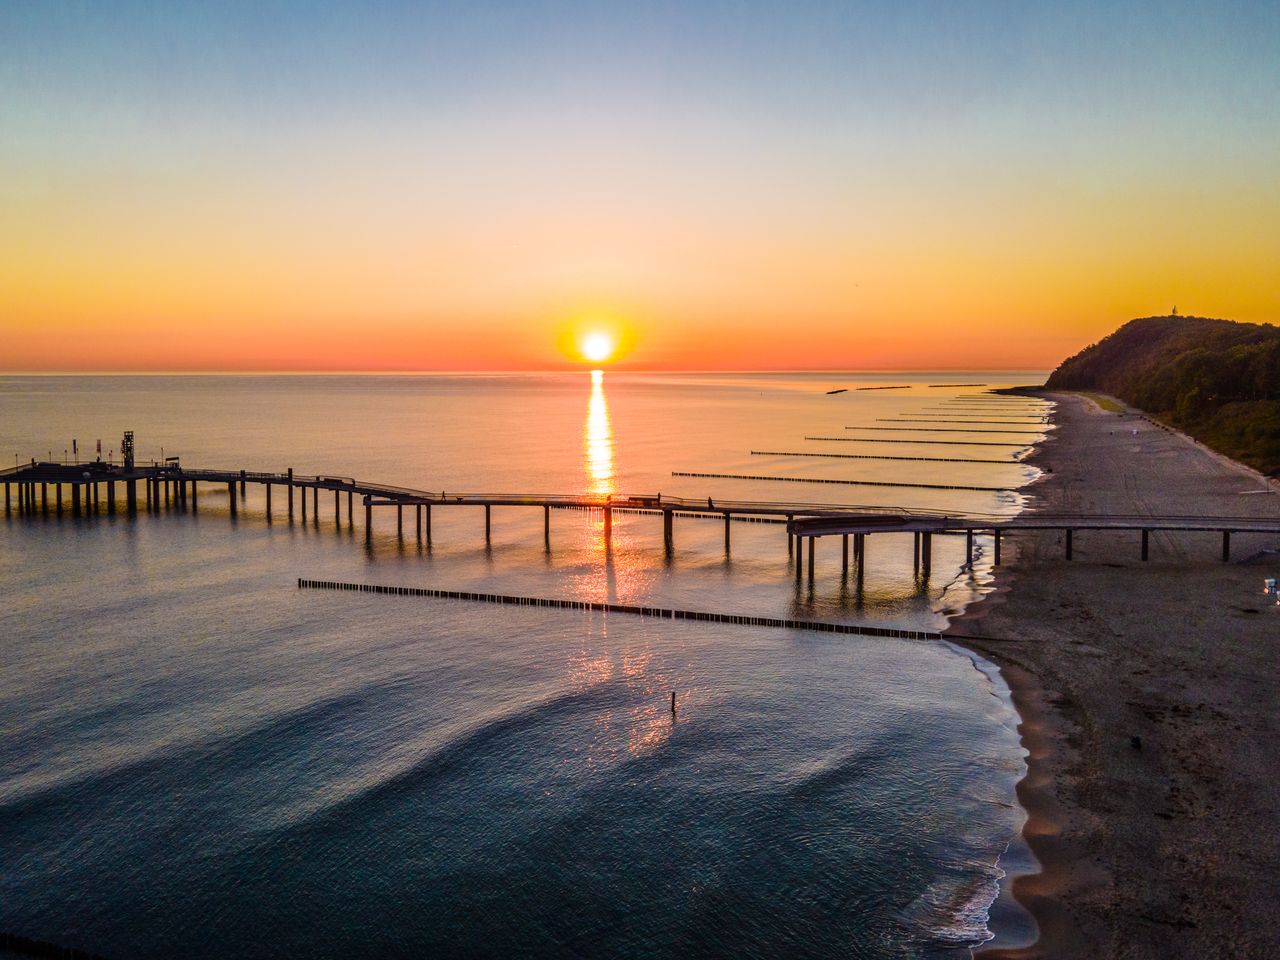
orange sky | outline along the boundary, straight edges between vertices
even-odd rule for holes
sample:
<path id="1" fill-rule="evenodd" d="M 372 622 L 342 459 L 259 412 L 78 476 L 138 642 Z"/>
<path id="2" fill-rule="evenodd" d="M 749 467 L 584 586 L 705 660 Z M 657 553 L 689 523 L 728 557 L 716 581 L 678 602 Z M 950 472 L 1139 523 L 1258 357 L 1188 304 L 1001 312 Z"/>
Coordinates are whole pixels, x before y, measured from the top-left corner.
<path id="1" fill-rule="evenodd" d="M 553 368 L 573 362 L 558 343 L 565 329 L 603 319 L 631 337 L 624 365 L 655 369 L 1046 369 L 1128 319 L 1170 310 L 1265 323 L 1280 319 L 1280 190 L 1273 24 L 1206 18 L 1187 5 L 1182 21 L 1162 9 L 1117 26 L 1103 3 L 1068 24 L 1029 10 L 1001 20 L 902 19 L 884 10 L 855 24 L 841 5 L 812 4 L 803 18 L 780 8 L 727 32 L 712 10 L 622 22 L 589 12 L 523 42 L 522 25 L 477 21 L 365 23 L 336 5 L 291 47 L 299 22 L 284 21 L 277 36 L 249 16 L 211 8 L 200 23 L 158 22 L 154 6 L 127 7 L 107 23 L 14 10 L 0 30 L 0 61 L 11 64 L 0 110 L 0 370 L 489 370 Z M 443 31 L 455 39 L 426 57 L 419 45 Z"/>

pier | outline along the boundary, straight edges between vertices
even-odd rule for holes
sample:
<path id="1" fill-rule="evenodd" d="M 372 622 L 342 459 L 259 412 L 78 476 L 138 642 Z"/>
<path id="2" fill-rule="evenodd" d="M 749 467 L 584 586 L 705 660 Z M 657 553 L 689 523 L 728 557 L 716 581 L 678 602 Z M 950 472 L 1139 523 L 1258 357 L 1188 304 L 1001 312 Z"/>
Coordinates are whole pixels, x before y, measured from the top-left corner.
<path id="1" fill-rule="evenodd" d="M 1139 560 L 1149 561 L 1151 533 L 1205 534 L 1217 538 L 1222 562 L 1230 561 L 1232 536 L 1242 534 L 1280 535 L 1280 519 L 1243 517 L 1058 515 L 1037 513 L 1013 517 L 955 516 L 905 508 L 684 498 L 650 494 L 623 495 L 577 494 L 564 495 L 456 493 L 428 491 L 331 475 L 305 476 L 290 469 L 280 472 L 184 468 L 175 462 L 128 467 L 99 462 L 71 464 L 34 462 L 0 471 L 6 517 L 93 516 L 199 510 L 201 484 L 226 489 L 229 516 L 237 518 L 249 484 L 264 488 L 267 523 L 276 520 L 275 491 L 282 493 L 288 522 L 318 523 L 331 504 L 333 522 L 353 527 L 362 514 L 366 541 L 373 537 L 374 511 L 395 511 L 397 538 L 405 539 L 406 512 L 417 542 L 431 544 L 433 511 L 448 508 L 482 511 L 485 544 L 490 542 L 495 507 L 542 510 L 544 546 L 551 549 L 552 510 L 587 510 L 602 513 L 605 540 L 611 538 L 614 512 L 660 517 L 663 549 L 669 555 L 675 550 L 676 518 L 713 519 L 724 523 L 724 554 L 731 552 L 731 523 L 750 522 L 784 525 L 788 555 L 793 558 L 796 579 L 813 578 L 818 540 L 839 537 L 841 575 L 849 574 L 851 562 L 859 579 L 866 569 L 872 535 L 912 534 L 913 569 L 927 579 L 933 566 L 933 536 L 965 537 L 965 566 L 972 566 L 979 545 L 986 547 L 995 566 L 1001 563 L 1002 537 L 1019 531 L 1058 530 L 1062 535 L 1064 561 L 1073 561 L 1076 534 L 1091 532 L 1134 533 Z"/>

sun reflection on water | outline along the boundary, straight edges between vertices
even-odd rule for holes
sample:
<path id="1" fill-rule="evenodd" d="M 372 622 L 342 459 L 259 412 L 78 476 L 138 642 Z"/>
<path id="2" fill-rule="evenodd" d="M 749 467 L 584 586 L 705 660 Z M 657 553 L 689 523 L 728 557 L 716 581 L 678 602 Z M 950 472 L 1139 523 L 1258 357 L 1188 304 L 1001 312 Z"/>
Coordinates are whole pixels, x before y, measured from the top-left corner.
<path id="1" fill-rule="evenodd" d="M 584 428 L 584 466 L 586 474 L 588 492 L 601 495 L 614 493 L 613 433 L 603 386 L 603 370 L 592 370 L 591 375 L 592 385 Z"/>

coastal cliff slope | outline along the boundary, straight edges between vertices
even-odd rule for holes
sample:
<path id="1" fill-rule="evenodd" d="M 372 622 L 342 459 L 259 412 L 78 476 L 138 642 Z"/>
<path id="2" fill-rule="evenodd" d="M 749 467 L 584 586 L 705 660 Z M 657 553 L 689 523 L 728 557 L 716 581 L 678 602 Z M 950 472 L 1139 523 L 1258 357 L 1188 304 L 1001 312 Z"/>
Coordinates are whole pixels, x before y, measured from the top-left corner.
<path id="1" fill-rule="evenodd" d="M 1054 371 L 1045 385 L 1050 389 L 1095 390 L 1108 393 L 1178 428 L 1221 453 L 1271 475 L 1280 474 L 1280 327 L 1197 317 L 1165 316 L 1135 319 L 1064 362 Z"/>

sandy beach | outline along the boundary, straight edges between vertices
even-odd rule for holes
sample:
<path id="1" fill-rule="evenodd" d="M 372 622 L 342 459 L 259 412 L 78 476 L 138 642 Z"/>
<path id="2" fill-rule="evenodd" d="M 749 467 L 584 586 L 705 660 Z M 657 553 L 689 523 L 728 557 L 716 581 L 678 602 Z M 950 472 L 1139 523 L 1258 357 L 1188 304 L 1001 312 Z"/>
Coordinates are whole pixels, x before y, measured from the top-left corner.
<path id="1" fill-rule="evenodd" d="M 1280 546 L 1261 536 L 1233 538 L 1231 563 L 1222 562 L 1217 534 L 1152 534 L 1150 561 L 1141 563 L 1137 533 L 1076 532 L 1073 561 L 1065 562 L 1060 532 L 1017 536 L 1016 553 L 999 572 L 996 591 L 952 624 L 950 634 L 1000 665 L 1021 714 L 1029 771 L 1018 792 L 1030 816 L 1024 834 L 1044 869 L 1014 881 L 1014 893 L 1041 925 L 1040 942 L 1020 951 L 987 951 L 983 957 L 1134 958 L 1218 957 L 1265 958 L 1280 955 L 1280 844 L 1274 827 L 1280 810 L 1280 740 L 1276 737 L 1276 655 L 1280 632 L 1280 608 L 1261 593 L 1263 577 L 1280 575 L 1280 555 L 1256 558 L 1263 548 Z M 1280 494 L 1260 476 L 1133 412 L 1107 412 L 1080 395 L 1040 394 L 1058 402 L 1055 434 L 1031 459 L 1047 473 L 1032 489 L 1032 511 L 1280 517 Z"/>

